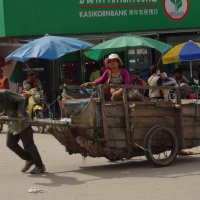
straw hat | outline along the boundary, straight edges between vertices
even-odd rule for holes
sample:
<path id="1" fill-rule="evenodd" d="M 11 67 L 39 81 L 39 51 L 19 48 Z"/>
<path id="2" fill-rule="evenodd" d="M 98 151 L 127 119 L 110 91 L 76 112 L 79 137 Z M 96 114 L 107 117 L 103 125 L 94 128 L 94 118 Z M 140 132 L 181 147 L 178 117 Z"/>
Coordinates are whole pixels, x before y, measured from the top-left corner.
<path id="1" fill-rule="evenodd" d="M 119 61 L 120 65 L 121 68 L 123 65 L 124 65 L 120 57 L 116 54 L 111 54 L 107 57 L 109 58 L 104 59 L 106 60 L 104 61 L 106 66 L 108 67 L 108 61 L 112 59 L 117 59 Z"/>

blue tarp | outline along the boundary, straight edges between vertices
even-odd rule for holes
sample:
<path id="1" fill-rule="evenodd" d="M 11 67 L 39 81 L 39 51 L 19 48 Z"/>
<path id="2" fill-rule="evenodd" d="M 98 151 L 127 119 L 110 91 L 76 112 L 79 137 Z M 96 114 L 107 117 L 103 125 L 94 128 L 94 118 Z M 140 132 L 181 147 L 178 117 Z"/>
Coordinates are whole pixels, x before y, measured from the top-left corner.
<path id="1" fill-rule="evenodd" d="M 93 44 L 73 38 L 66 37 L 52 36 L 48 36 L 50 35 L 37 39 L 36 39 L 22 46 L 6 57 L 6 61 L 13 60 L 24 62 L 32 58 L 38 58 L 50 60 L 55 60 L 66 54 L 80 50 L 88 48 L 93 46 Z"/>

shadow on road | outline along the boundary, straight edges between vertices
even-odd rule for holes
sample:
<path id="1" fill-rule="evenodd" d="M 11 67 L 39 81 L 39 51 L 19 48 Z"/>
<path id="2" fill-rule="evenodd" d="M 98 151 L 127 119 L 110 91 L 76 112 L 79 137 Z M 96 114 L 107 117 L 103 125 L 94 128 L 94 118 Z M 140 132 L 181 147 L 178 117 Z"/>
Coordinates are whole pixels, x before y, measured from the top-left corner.
<path id="1" fill-rule="evenodd" d="M 51 181 L 48 183 L 37 183 L 37 185 L 46 186 L 51 186 L 56 187 L 54 186 L 69 185 L 79 185 L 85 183 L 85 181 L 78 181 L 76 178 L 64 176 L 56 175 L 59 173 L 49 173 L 48 172 L 44 173 L 41 177 L 41 175 L 30 175 L 30 177 L 35 178 L 33 177 L 38 177 L 46 179 L 48 179 Z"/>
<path id="2" fill-rule="evenodd" d="M 67 171 L 63 171 L 51 173 L 45 173 L 41 178 L 49 179 L 50 183 L 36 183 L 39 185 L 46 186 L 50 186 L 55 187 L 53 186 L 70 185 L 78 185 L 98 180 L 106 179 L 116 179 L 129 177 L 130 178 L 138 177 L 153 178 L 151 177 L 157 178 L 161 178 L 165 179 L 167 178 L 171 179 L 176 178 L 180 178 L 186 176 L 200 176 L 200 170 L 199 166 L 200 162 L 200 157 L 194 156 L 185 156 L 183 157 L 178 157 L 175 162 L 171 165 L 167 167 L 162 167 L 160 168 L 156 167 L 152 167 L 148 161 L 144 160 L 137 160 L 135 159 L 125 162 L 109 163 L 104 165 L 90 166 L 81 167 L 77 170 Z M 92 178 L 84 179 L 84 181 L 79 181 L 77 178 L 80 174 L 92 176 Z"/>

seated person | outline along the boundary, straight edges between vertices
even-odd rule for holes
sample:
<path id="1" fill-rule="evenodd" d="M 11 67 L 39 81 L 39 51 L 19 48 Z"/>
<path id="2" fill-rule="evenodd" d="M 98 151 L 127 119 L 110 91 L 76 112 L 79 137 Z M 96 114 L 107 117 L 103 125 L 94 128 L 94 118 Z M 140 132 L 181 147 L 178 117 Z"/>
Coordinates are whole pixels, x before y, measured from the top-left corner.
<path id="1" fill-rule="evenodd" d="M 193 90 L 189 85 L 185 83 L 181 83 L 180 86 L 181 95 L 181 99 L 196 99 L 197 97 L 197 96 Z"/>
<path id="2" fill-rule="evenodd" d="M 147 86 L 147 84 L 144 80 L 139 77 L 141 76 L 133 75 L 132 74 L 131 79 L 133 85 L 143 86 Z"/>
<path id="3" fill-rule="evenodd" d="M 33 95 L 32 91 L 33 92 L 31 89 L 37 90 L 41 90 L 42 88 L 41 82 L 40 81 L 36 76 L 35 72 L 31 71 L 29 73 L 28 71 L 27 78 L 27 79 L 23 81 L 23 89 L 21 95 L 25 97 L 26 101 L 26 105 L 28 105 L 28 101 L 29 97 Z"/>
<path id="4" fill-rule="evenodd" d="M 160 77 L 160 71 L 158 67 L 154 65 L 152 65 L 150 69 L 151 75 L 151 76 L 148 80 L 148 85 L 151 86 L 161 86 L 163 83 L 162 79 Z M 162 99 L 163 97 L 162 91 L 159 89 L 149 89 L 149 97 L 151 98 Z"/>
<path id="5" fill-rule="evenodd" d="M 175 69 L 173 73 L 173 77 L 176 81 L 176 82 L 179 86 L 182 82 L 183 83 L 189 84 L 190 81 L 182 74 L 182 70 L 179 68 L 177 69 Z"/>
<path id="6" fill-rule="evenodd" d="M 3 71 L 4 70 L 0 69 L 0 89 L 9 89 L 9 82 L 7 77 L 3 75 Z"/>
<path id="7" fill-rule="evenodd" d="M 160 76 L 163 81 L 163 85 L 166 86 L 175 86 L 177 82 L 176 81 L 176 80 L 171 77 L 170 77 L 164 72 L 163 71 L 160 75 Z"/>
<path id="8" fill-rule="evenodd" d="M 30 71 L 29 73 L 28 71 L 27 78 L 27 79 L 23 81 L 23 90 L 27 91 L 33 88 L 35 88 L 39 90 L 43 89 L 42 88 L 42 86 L 40 80 L 36 77 L 36 73 L 32 71 Z"/>
<path id="9" fill-rule="evenodd" d="M 141 87 L 145 89 L 139 89 L 138 91 L 141 95 L 145 95 L 146 97 L 146 90 L 147 92 L 146 88 L 147 84 L 144 80 L 139 77 L 141 76 L 135 75 L 131 75 L 131 79 L 132 85 L 143 86 L 145 87 Z"/>
<path id="10" fill-rule="evenodd" d="M 94 81 L 100 77 L 100 71 L 98 67 L 99 66 L 95 66 L 94 70 L 93 71 L 90 75 L 89 81 L 91 82 Z"/>
<path id="11" fill-rule="evenodd" d="M 175 79 L 174 79 L 170 77 L 168 77 L 168 75 L 164 72 L 160 74 L 160 78 L 162 79 L 162 85 L 165 86 L 175 86 L 177 84 Z M 169 95 L 169 90 L 167 89 L 162 89 L 162 93 L 165 100 L 168 100 L 169 98 L 168 99 Z"/>
<path id="12" fill-rule="evenodd" d="M 122 68 L 123 67 L 123 63 L 120 57 L 116 54 L 110 54 L 108 58 L 105 59 L 105 64 L 107 68 L 101 77 L 95 80 L 96 81 L 88 82 L 81 85 L 86 87 L 92 85 L 106 84 L 121 85 L 121 84 L 130 85 L 131 83 L 131 81 L 129 73 L 126 69 Z M 122 94 L 122 88 L 118 87 L 120 88 L 111 88 L 108 95 L 112 101 L 113 100 L 114 100 Z"/>

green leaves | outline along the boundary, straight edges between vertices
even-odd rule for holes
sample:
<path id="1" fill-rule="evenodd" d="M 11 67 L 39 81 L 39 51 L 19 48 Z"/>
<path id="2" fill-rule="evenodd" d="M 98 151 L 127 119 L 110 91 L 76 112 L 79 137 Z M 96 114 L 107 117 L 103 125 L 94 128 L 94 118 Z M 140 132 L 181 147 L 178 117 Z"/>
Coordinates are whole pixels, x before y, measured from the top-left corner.
<path id="1" fill-rule="evenodd" d="M 177 12 L 182 6 L 183 5 L 182 0 L 171 0 L 171 1 L 175 6 L 175 11 Z"/>

